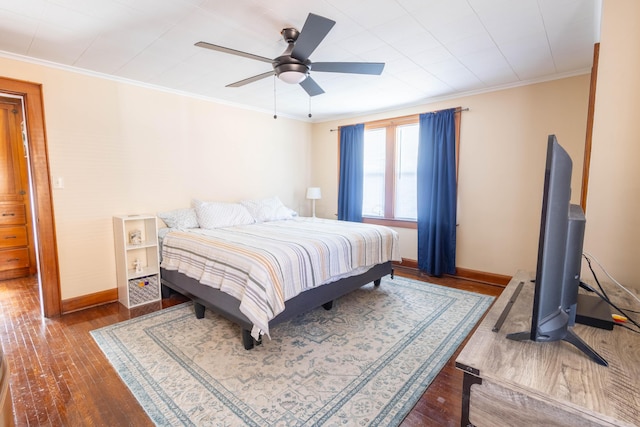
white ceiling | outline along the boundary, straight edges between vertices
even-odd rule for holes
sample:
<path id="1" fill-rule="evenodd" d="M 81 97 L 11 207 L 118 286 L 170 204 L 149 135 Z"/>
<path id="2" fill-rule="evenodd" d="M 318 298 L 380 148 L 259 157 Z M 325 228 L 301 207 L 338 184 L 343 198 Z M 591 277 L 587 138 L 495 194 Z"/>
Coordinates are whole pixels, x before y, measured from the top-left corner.
<path id="1" fill-rule="evenodd" d="M 277 95 L 277 114 L 307 120 L 310 107 L 315 121 L 428 103 L 433 100 L 587 72 L 591 66 L 594 42 L 598 42 L 601 0 L 208 0 L 0 0 L 0 50 L 8 57 L 27 57 L 224 102 L 270 112 L 274 112 L 274 84 Z M 204 41 L 270 58 L 279 56 L 287 46 L 280 36 L 281 29 L 292 26 L 301 29 L 309 12 L 332 19 L 337 23 L 311 57 L 312 61 L 353 61 L 386 62 L 382 76 L 311 72 L 313 79 L 327 92 L 311 99 L 301 87 L 267 78 L 239 88 L 226 88 L 225 85 L 271 70 L 267 63 L 195 47 L 194 42 Z"/>

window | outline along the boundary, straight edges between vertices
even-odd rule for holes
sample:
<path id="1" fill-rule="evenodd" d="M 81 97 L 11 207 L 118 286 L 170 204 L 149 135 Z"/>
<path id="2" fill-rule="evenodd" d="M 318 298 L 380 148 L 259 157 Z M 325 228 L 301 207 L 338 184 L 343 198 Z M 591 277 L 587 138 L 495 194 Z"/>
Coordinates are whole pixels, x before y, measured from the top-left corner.
<path id="1" fill-rule="evenodd" d="M 368 220 L 395 220 L 416 222 L 417 218 L 417 196 L 416 183 L 418 139 L 419 132 L 418 115 L 398 119 L 369 123 L 365 126 L 364 145 L 364 173 L 363 216 Z"/>
<path id="2" fill-rule="evenodd" d="M 385 217 L 385 187 L 386 157 L 386 133 L 384 128 L 379 129 L 365 130 L 364 141 L 364 165 L 363 216 L 381 217 Z"/>
<path id="3" fill-rule="evenodd" d="M 358 219 L 367 222 L 397 227 L 417 229 L 417 170 L 420 121 L 421 115 L 415 115 L 364 123 L 364 148 L 363 153 L 355 155 L 346 163 L 353 162 L 353 157 L 362 162 L 363 172 L 362 193 L 362 206 L 353 207 L 353 198 L 350 205 L 343 201 L 342 208 L 346 206 L 350 209 L 340 211 L 342 216 L 349 215 L 353 212 Z M 456 180 L 457 175 L 460 134 L 460 107 L 455 115 L 455 146 Z M 344 182 L 341 170 L 340 183 L 340 191 L 343 192 L 343 184 L 353 185 L 347 178 Z M 357 176 L 357 186 L 361 185 L 360 175 Z M 360 164 L 352 166 L 359 171 Z M 358 125 L 358 132 L 362 131 L 362 125 Z M 357 191 L 358 201 L 360 196 L 358 186 Z M 340 136 L 338 148 L 342 154 L 340 144 Z M 342 160 L 339 161 L 342 169 Z M 362 134 L 358 133 L 358 139 Z"/>

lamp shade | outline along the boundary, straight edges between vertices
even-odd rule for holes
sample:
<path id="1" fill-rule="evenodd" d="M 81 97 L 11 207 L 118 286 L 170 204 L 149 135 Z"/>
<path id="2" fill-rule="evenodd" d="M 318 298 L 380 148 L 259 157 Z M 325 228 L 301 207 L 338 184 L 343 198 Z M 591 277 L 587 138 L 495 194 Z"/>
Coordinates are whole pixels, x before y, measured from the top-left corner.
<path id="1" fill-rule="evenodd" d="M 321 199 L 321 189 L 318 187 L 310 187 L 307 189 L 306 198 L 309 199 L 315 200 L 317 199 Z"/>
<path id="2" fill-rule="evenodd" d="M 286 72 L 279 73 L 278 78 L 283 81 L 290 84 L 297 84 L 301 82 L 306 79 L 307 75 L 303 73 L 296 71 L 286 71 Z"/>
<path id="3" fill-rule="evenodd" d="M 309 73 L 309 67 L 302 63 L 292 63 L 287 62 L 276 65 L 275 70 L 277 77 L 284 82 L 291 84 L 297 84 L 305 80 Z"/>

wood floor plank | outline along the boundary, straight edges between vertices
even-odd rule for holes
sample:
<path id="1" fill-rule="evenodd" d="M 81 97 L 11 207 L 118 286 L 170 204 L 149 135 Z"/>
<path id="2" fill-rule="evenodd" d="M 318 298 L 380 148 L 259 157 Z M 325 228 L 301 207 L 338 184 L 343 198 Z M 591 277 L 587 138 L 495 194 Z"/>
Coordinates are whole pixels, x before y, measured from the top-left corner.
<path id="1" fill-rule="evenodd" d="M 118 303 L 107 304 L 72 313 L 53 319 L 43 319 L 40 315 L 36 277 L 0 281 L 0 341 L 10 369 L 10 385 L 16 426 L 153 426 L 152 422 L 110 364 L 91 336 L 90 331 L 186 301 L 178 294 L 161 302 L 129 310 Z M 459 426 L 462 390 L 462 373 L 455 368 L 454 361 L 459 348 L 403 422 L 401 427 L 448 426 Z M 503 288 L 452 278 L 426 278 L 407 270 L 399 269 L 398 275 L 498 297 Z"/>

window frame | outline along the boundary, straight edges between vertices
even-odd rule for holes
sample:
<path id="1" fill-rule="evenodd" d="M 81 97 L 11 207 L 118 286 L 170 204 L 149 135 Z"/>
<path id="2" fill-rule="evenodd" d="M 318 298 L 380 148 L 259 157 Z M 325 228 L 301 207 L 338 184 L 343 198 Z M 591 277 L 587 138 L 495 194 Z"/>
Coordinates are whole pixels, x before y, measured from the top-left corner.
<path id="1" fill-rule="evenodd" d="M 401 126 L 419 124 L 419 114 L 395 118 L 382 120 L 365 123 L 364 131 L 368 131 L 378 129 L 385 129 L 386 133 L 385 178 L 385 204 L 384 217 L 367 216 L 363 215 L 363 222 L 407 228 L 417 228 L 417 221 L 408 219 L 398 219 L 394 217 L 395 201 L 395 188 L 396 152 L 396 146 L 397 128 Z"/>
<path id="2" fill-rule="evenodd" d="M 395 149 L 396 127 L 411 124 L 419 124 L 420 113 L 388 119 L 384 119 L 365 123 L 364 131 L 382 128 L 386 128 L 387 144 L 386 150 L 388 155 L 390 147 L 394 156 L 390 159 L 386 155 L 385 182 L 385 217 L 373 217 L 363 215 L 362 222 L 400 228 L 417 229 L 417 220 L 397 219 L 387 215 L 389 210 L 393 216 L 395 191 L 394 187 L 395 183 L 395 166 L 396 162 L 395 153 Z M 454 115 L 455 123 L 455 138 L 456 184 L 458 180 L 459 166 L 460 126 L 461 107 L 457 107 Z M 389 187 L 393 189 L 391 192 L 388 191 Z"/>

